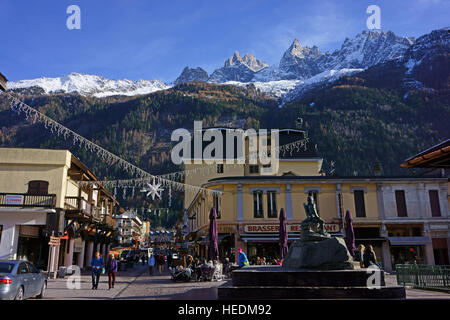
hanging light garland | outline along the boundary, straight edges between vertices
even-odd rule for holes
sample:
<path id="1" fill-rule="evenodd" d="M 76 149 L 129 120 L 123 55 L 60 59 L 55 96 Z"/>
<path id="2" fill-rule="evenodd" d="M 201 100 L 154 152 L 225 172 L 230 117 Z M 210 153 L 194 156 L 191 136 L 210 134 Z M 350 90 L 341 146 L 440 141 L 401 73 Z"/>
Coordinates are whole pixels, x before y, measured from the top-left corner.
<path id="1" fill-rule="evenodd" d="M 19 115 L 23 113 L 28 121 L 31 121 L 33 124 L 39 122 L 43 123 L 45 128 L 49 130 L 53 134 L 64 137 L 65 141 L 70 138 L 73 140 L 73 145 L 77 145 L 84 148 L 86 150 L 96 154 L 100 158 L 110 166 L 115 165 L 133 175 L 143 178 L 156 178 L 156 176 L 145 171 L 94 143 L 66 127 L 62 125 L 16 98 L 12 94 L 5 92 L 8 97 L 12 99 L 11 106 L 11 110 Z M 176 190 L 181 191 L 186 189 L 197 190 L 202 190 L 214 194 L 216 191 L 203 188 L 167 179 L 162 177 L 157 177 L 163 185 L 171 185 Z"/>

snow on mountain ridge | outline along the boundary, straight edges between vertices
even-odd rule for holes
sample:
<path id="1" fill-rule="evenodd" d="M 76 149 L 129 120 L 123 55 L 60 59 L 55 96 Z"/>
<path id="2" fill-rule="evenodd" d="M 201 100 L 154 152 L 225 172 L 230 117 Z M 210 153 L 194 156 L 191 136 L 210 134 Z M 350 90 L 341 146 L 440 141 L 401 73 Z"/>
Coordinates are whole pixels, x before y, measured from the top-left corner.
<path id="1" fill-rule="evenodd" d="M 35 87 L 39 87 L 43 89 L 46 94 L 59 92 L 74 93 L 78 93 L 82 95 L 91 95 L 95 97 L 103 97 L 115 95 L 123 95 L 130 96 L 142 94 L 146 94 L 160 90 L 168 89 L 169 86 L 158 80 L 140 80 L 134 81 L 126 79 L 120 80 L 112 80 L 99 76 L 76 73 L 72 73 L 65 76 L 53 78 L 46 78 L 46 77 L 28 80 L 22 80 L 15 82 L 8 82 L 8 89 L 17 89 Z"/>

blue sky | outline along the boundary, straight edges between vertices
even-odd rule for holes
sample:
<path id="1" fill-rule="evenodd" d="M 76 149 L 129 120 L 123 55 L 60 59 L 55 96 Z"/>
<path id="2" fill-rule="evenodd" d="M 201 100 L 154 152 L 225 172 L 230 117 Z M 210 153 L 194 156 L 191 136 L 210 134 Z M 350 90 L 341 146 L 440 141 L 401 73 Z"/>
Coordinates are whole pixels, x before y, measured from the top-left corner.
<path id="1" fill-rule="evenodd" d="M 47 76 L 54 77 L 74 72 L 96 74 L 113 79 L 160 79 L 164 81 L 173 81 L 185 66 L 201 67 L 210 73 L 220 65 L 237 50 L 242 54 L 249 53 L 271 64 L 278 63 L 283 53 L 296 37 L 304 45 L 318 45 L 322 51 L 334 50 L 340 47 L 345 37 L 352 37 L 366 29 L 367 7 L 373 3 L 381 7 L 381 26 L 383 30 L 393 30 L 397 35 L 418 37 L 435 29 L 446 27 L 450 13 L 450 0 L 368 1 L 300 1 L 283 0 L 275 1 L 257 0 L 233 1 L 201 0 L 165 1 L 143 0 L 70 0 L 39 1 L 11 0 L 0 0 L 0 29 L 3 34 L 0 47 L 0 70 L 11 81 Z M 66 26 L 67 15 L 66 10 L 71 3 L 81 7 L 81 30 L 68 30 Z"/>

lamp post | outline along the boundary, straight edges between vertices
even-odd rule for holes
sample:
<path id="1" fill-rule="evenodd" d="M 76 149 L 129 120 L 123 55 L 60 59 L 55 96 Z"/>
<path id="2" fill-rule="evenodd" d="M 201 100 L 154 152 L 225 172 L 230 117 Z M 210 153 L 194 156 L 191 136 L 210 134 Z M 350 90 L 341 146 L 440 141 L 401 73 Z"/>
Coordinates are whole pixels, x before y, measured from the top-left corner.
<path id="1" fill-rule="evenodd" d="M 1 73 L 0 74 L 0 90 L 2 91 L 6 91 L 7 89 L 7 81 L 8 81 L 6 77 Z"/>

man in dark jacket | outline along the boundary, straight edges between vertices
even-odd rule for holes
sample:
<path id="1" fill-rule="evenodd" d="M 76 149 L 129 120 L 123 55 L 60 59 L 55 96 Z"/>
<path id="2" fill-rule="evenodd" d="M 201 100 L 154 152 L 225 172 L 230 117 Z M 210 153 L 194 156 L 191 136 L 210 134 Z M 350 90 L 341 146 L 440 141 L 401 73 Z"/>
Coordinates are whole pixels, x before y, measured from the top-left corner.
<path id="1" fill-rule="evenodd" d="M 108 275 L 109 285 L 109 289 L 114 288 L 115 281 L 118 268 L 118 263 L 115 257 L 114 253 L 112 253 L 110 258 L 107 264 L 107 268 L 106 269 Z"/>

